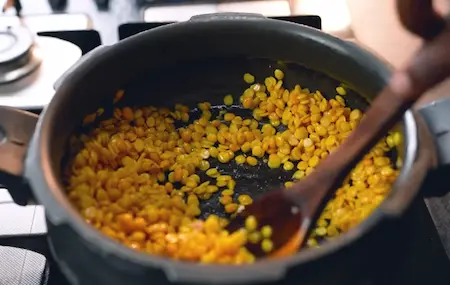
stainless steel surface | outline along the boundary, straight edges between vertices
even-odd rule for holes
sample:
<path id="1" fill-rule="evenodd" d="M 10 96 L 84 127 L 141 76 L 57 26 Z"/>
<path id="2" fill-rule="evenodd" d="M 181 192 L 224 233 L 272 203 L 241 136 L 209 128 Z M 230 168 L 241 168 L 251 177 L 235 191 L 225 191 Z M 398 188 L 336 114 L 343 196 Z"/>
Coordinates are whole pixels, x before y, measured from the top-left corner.
<path id="1" fill-rule="evenodd" d="M 39 46 L 33 44 L 33 47 L 29 50 L 28 54 L 24 56 L 23 60 L 19 60 L 18 64 L 14 64 L 10 67 L 2 68 L 0 65 L 0 84 L 9 84 L 30 74 L 38 68 L 41 63 L 41 60 Z"/>
<path id="2" fill-rule="evenodd" d="M 21 57 L 29 51 L 33 44 L 33 38 L 30 32 L 26 28 L 19 25 L 9 26 L 0 27 L 0 64 L 4 64 L 16 60 Z"/>
<path id="3" fill-rule="evenodd" d="M 34 39 L 32 33 L 27 28 L 20 25 L 16 25 L 14 26 L 0 27 L 0 84 L 7 84 L 24 77 L 28 75 L 36 69 L 41 64 L 41 58 L 39 50 L 39 46 L 34 43 Z"/>
<path id="4" fill-rule="evenodd" d="M 36 42 L 40 48 L 42 60 L 41 66 L 31 74 L 21 79 L 11 83 L 0 86 L 0 105 L 9 106 L 24 109 L 40 109 L 47 105 L 54 95 L 53 84 L 59 77 L 60 75 L 76 62 L 81 56 L 81 50 L 75 45 L 71 43 L 54 38 L 48 37 L 37 37 Z"/>

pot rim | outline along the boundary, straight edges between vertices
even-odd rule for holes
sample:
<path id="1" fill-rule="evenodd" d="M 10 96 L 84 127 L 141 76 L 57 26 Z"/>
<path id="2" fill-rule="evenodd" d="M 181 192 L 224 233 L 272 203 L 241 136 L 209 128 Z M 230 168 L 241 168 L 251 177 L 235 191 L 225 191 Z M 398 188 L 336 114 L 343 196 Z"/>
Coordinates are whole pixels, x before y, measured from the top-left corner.
<path id="1" fill-rule="evenodd" d="M 55 119 L 55 111 L 70 93 L 65 91 L 82 79 L 81 75 L 73 80 L 65 80 L 57 91 L 53 99 L 40 117 L 36 132 L 33 137 L 26 160 L 25 176 L 30 182 L 33 192 L 37 199 L 46 209 L 47 218 L 54 226 L 69 225 L 87 242 L 98 247 L 104 256 L 115 255 L 124 260 L 144 266 L 150 266 L 160 268 L 165 272 L 169 280 L 183 278 L 183 272 L 197 281 L 213 281 L 219 283 L 228 283 L 237 279 L 243 282 L 248 281 L 267 280 L 267 272 L 272 272 L 271 276 L 275 278 L 282 277 L 291 266 L 301 264 L 315 260 L 349 245 L 371 229 L 384 218 L 389 217 L 383 210 L 383 204 L 396 194 L 396 185 L 393 186 L 392 194 L 365 220 L 361 224 L 318 248 L 303 250 L 295 255 L 274 260 L 263 260 L 253 264 L 236 266 L 230 265 L 207 265 L 179 261 L 134 251 L 109 238 L 96 229 L 85 222 L 72 206 L 64 194 L 64 189 L 52 169 L 50 156 L 51 152 L 48 136 Z M 348 49 L 345 53 L 364 58 L 370 61 L 378 71 L 386 84 L 390 76 L 390 70 L 380 59 L 353 44 L 348 43 L 325 33 L 308 27 L 279 20 L 255 18 L 233 18 L 233 23 L 228 19 L 216 19 L 208 24 L 246 25 L 257 24 L 264 20 L 264 25 L 269 25 L 293 36 L 301 36 L 318 44 L 324 44 L 336 50 Z M 400 178 L 407 177 L 408 171 L 412 168 L 418 145 L 417 130 L 416 122 L 410 110 L 403 116 L 405 144 L 405 155 L 401 171 Z M 196 25 L 200 22 L 187 21 L 164 26 L 144 32 L 117 43 L 112 49 L 124 51 L 140 42 L 142 38 L 149 37 L 157 33 L 163 33 L 169 29 L 178 29 L 179 32 Z M 107 58 L 111 48 L 103 54 L 98 54 L 89 65 Z M 86 61 L 77 66 L 79 70 L 87 67 Z M 256 274 L 248 274 L 251 270 Z"/>

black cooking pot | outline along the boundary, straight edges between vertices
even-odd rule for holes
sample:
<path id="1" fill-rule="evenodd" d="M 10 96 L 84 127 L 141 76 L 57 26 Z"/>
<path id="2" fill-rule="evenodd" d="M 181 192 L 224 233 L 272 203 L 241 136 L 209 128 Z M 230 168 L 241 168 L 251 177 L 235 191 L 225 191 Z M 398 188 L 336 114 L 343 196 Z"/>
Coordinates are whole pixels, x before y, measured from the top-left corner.
<path id="1" fill-rule="evenodd" d="M 245 88 L 242 78 L 243 73 L 250 72 L 260 80 L 272 73 L 282 59 L 287 85 L 297 84 L 331 95 L 339 82 L 344 82 L 352 90 L 346 97 L 349 106 L 364 109 L 389 80 L 389 68 L 374 56 L 351 43 L 343 41 L 316 30 L 292 23 L 267 19 L 260 15 L 244 14 L 212 14 L 195 17 L 188 21 L 160 27 L 137 35 L 111 46 L 99 47 L 85 56 L 63 76 L 56 86 L 56 95 L 39 118 L 28 113 L 8 108 L 0 108 L 0 117 L 4 138 L 0 147 L 2 180 L 17 203 L 23 205 L 33 199 L 45 207 L 48 229 L 47 239 L 53 256 L 67 278 L 74 284 L 163 284 L 172 283 L 217 284 L 252 284 L 259 283 L 294 284 L 353 284 L 364 280 L 364 273 L 376 267 L 382 257 L 384 265 L 395 266 L 394 254 L 386 255 L 393 248 L 405 250 L 402 244 L 409 232 L 400 226 L 399 219 L 417 195 L 420 187 L 429 170 L 450 161 L 450 144 L 446 143 L 449 126 L 439 125 L 440 120 L 447 117 L 450 101 L 446 100 L 430 105 L 421 110 L 423 116 L 419 116 L 412 111 L 407 111 L 400 125 L 404 138 L 404 144 L 398 151 L 403 163 L 401 173 L 390 196 L 359 226 L 317 248 L 304 250 L 296 255 L 277 260 L 265 260 L 246 266 L 202 265 L 170 260 L 133 251 L 102 235 L 82 219 L 66 198 L 61 180 L 61 164 L 66 153 L 69 136 L 77 129 L 83 117 L 101 107 L 110 110 L 112 97 L 118 89 L 126 89 L 124 104 L 171 105 L 175 103 L 190 104 L 205 100 L 219 105 L 225 93 L 240 94 Z M 268 181 L 279 183 L 277 174 L 262 171 L 254 177 L 254 189 L 270 188 Z M 389 270 L 375 271 L 378 278 L 389 277 Z M 373 246 L 378 243 L 386 244 L 387 253 Z M 392 235 L 382 234 L 390 230 Z M 430 130 L 436 135 L 433 140 Z"/>

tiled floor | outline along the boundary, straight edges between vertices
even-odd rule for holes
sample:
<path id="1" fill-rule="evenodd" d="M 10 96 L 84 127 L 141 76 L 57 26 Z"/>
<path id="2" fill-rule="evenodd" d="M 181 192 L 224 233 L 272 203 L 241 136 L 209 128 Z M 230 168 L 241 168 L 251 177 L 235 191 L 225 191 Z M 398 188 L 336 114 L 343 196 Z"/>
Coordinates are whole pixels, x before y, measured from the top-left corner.
<path id="1" fill-rule="evenodd" d="M 0 285 L 35 285 L 39 284 L 41 275 L 45 264 L 45 258 L 41 255 L 32 252 L 14 248 L 6 247 L 0 247 Z M 15 204 L 12 200 L 6 189 L 0 189 L 0 235 L 11 235 L 35 233 L 44 233 L 46 229 L 44 213 L 44 209 L 40 206 L 32 206 L 22 207 Z"/>

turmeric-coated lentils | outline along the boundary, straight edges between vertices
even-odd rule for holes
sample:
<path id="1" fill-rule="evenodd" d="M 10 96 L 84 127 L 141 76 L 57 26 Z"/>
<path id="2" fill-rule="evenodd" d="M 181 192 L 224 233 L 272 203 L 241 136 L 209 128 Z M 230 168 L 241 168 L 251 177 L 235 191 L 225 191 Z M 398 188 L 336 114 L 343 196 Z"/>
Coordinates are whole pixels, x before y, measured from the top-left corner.
<path id="1" fill-rule="evenodd" d="M 202 117 L 189 123 L 189 108 L 178 103 L 173 109 L 152 107 L 116 108 L 112 117 L 101 121 L 88 135 L 81 135 L 76 138 L 83 146 L 77 151 L 70 166 L 67 189 L 69 198 L 80 212 L 86 221 L 108 236 L 131 248 L 153 254 L 181 260 L 207 263 L 238 264 L 255 262 L 255 258 L 245 247 L 246 242 L 259 243 L 266 252 L 272 251 L 272 228 L 264 224 L 260 229 L 252 216 L 247 219 L 245 228 L 232 233 L 225 231 L 228 220 L 212 214 L 204 220 L 198 218 L 201 213 L 199 201 L 210 199 L 215 192 L 220 192 L 219 202 L 230 216 L 254 202 L 249 194 L 234 195 L 239 186 L 232 176 L 222 174 L 219 168 L 211 168 L 211 162 L 257 165 L 264 163 L 270 168 L 293 172 L 292 181 L 285 181 L 286 187 L 310 174 L 324 157 L 336 149 L 358 124 L 363 115 L 359 109 L 352 110 L 345 105 L 346 90 L 341 86 L 337 87 L 335 98 L 328 100 L 318 91 L 312 92 L 297 85 L 291 91 L 283 87 L 284 73 L 277 68 L 272 76 L 265 79 L 263 84 L 256 83 L 253 75 L 246 73 L 243 78 L 250 85 L 239 98 L 244 108 L 253 110 L 253 117 L 243 118 L 232 112 L 221 112 L 220 119 L 212 116 L 210 103 L 202 102 L 197 105 Z M 333 237 L 354 227 L 371 213 L 387 195 L 398 173 L 385 152 L 401 143 L 401 134 L 393 133 L 375 147 L 357 166 L 324 210 L 308 243 L 309 247 L 318 245 L 318 238 Z M 223 98 L 226 107 L 237 103 L 230 94 Z M 99 112 L 85 117 L 84 124 L 90 124 L 98 116 Z M 123 97 L 124 92 L 119 90 L 114 99 L 115 103 Z M 174 127 L 177 121 L 185 123 L 183 128 Z M 204 181 L 200 176 L 210 178 Z"/>

